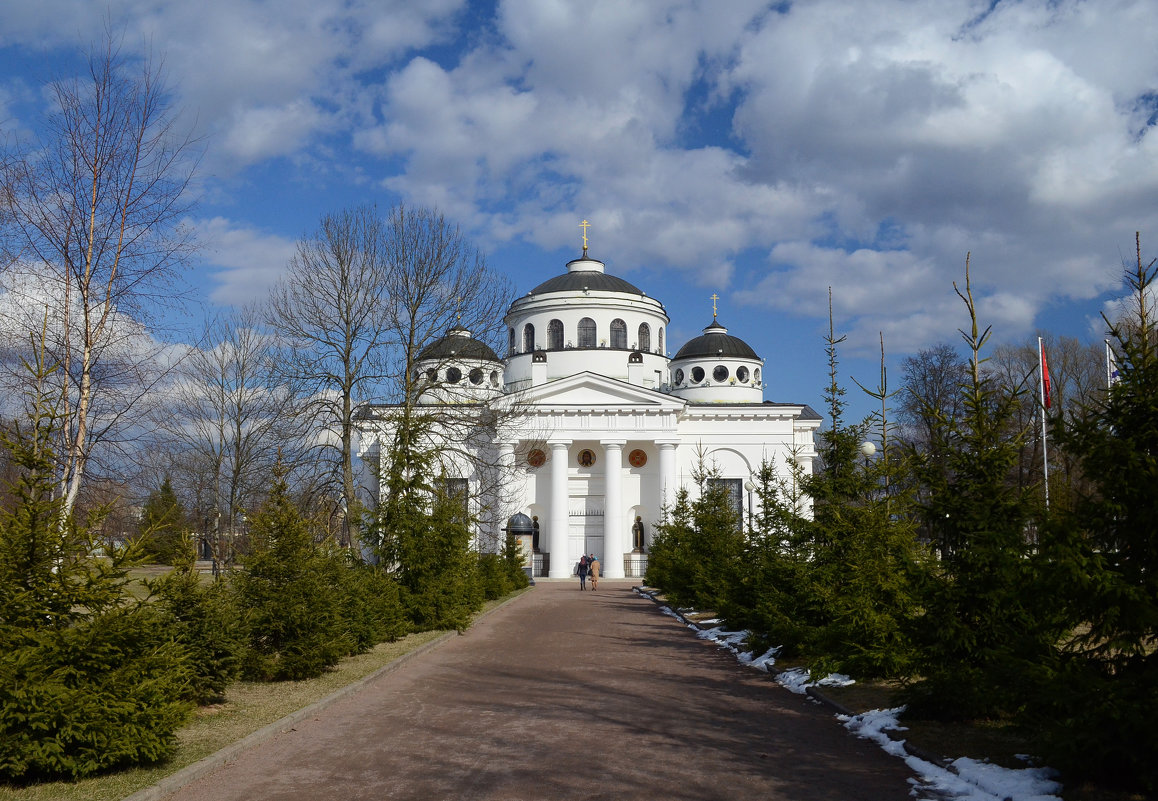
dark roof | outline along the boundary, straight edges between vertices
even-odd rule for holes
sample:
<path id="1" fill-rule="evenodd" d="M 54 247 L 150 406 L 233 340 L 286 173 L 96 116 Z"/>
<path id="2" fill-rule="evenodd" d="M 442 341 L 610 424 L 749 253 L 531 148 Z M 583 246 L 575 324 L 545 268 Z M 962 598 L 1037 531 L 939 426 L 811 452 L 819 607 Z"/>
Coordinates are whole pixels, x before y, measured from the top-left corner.
<path id="1" fill-rule="evenodd" d="M 672 361 L 686 358 L 716 356 L 747 358 L 759 360 L 758 356 L 750 346 L 739 338 L 726 333 L 727 329 L 713 319 L 713 323 L 703 330 L 703 334 L 687 342 L 676 354 Z"/>
<path id="2" fill-rule="evenodd" d="M 597 271 L 574 271 L 551 278 L 531 290 L 528 294 L 537 295 L 554 292 L 578 292 L 583 290 L 615 292 L 639 295 L 645 294 L 631 283 L 618 277 Z"/>
<path id="3" fill-rule="evenodd" d="M 455 358 L 464 359 L 476 359 L 500 362 L 494 351 L 485 342 L 472 338 L 466 329 L 456 327 L 449 330 L 448 334 L 433 342 L 421 351 L 418 360 Z"/>

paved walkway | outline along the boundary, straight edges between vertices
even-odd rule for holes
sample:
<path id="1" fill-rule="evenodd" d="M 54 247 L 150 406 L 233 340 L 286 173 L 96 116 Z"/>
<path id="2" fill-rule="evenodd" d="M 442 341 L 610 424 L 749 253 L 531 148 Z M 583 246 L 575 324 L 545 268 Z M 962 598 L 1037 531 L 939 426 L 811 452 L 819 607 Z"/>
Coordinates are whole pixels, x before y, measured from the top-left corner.
<path id="1" fill-rule="evenodd" d="M 598 592 L 579 592 L 575 582 L 545 582 L 440 647 L 409 662 L 171 796 L 179 801 L 381 799 L 636 799 L 740 799 L 909 800 L 909 772 L 903 762 L 848 734 L 827 710 L 776 685 L 658 611 L 654 603 L 633 593 L 629 582 L 603 580 Z"/>

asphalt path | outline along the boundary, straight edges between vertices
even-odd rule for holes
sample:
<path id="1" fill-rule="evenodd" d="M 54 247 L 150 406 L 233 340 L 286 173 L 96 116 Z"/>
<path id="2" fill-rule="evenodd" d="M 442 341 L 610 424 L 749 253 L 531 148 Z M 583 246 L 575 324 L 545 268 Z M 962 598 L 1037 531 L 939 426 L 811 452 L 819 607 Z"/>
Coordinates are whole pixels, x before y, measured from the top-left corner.
<path id="1" fill-rule="evenodd" d="M 575 582 L 544 582 L 455 637 L 251 749 L 170 797 L 181 801 L 378 799 L 586 799 L 830 801 L 910 799 L 911 773 L 902 761 L 847 733 L 826 708 L 782 688 L 694 633 L 633 591 L 629 582 L 602 580 L 597 592 L 580 592 Z"/>

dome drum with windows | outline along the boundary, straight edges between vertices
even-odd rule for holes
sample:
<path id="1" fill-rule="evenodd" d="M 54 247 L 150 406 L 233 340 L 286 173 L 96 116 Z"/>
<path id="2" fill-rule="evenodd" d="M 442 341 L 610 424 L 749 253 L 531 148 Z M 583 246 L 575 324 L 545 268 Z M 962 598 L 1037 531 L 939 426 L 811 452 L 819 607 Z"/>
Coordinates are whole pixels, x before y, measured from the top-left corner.
<path id="1" fill-rule="evenodd" d="M 690 401 L 703 402 L 758 403 L 763 399 L 762 367 L 763 362 L 749 345 L 741 339 L 727 333 L 727 329 L 714 318 L 711 325 L 703 329 L 702 335 L 687 342 L 670 362 L 671 392 Z"/>
<path id="2" fill-rule="evenodd" d="M 503 393 L 504 379 L 503 363 L 486 343 L 473 338 L 470 330 L 456 325 L 443 336 L 424 348 L 415 363 L 414 381 L 419 391 L 419 403 L 430 404 L 476 402 L 487 400 Z"/>

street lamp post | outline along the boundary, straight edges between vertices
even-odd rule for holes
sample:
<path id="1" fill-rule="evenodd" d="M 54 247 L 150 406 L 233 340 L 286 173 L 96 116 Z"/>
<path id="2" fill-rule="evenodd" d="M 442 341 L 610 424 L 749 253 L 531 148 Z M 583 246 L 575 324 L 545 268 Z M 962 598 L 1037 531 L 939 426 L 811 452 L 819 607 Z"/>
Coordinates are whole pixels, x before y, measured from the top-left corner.
<path id="1" fill-rule="evenodd" d="M 753 531 L 753 495 L 755 488 L 755 484 L 750 479 L 745 482 L 744 486 L 748 494 L 748 515 L 749 531 Z"/>

